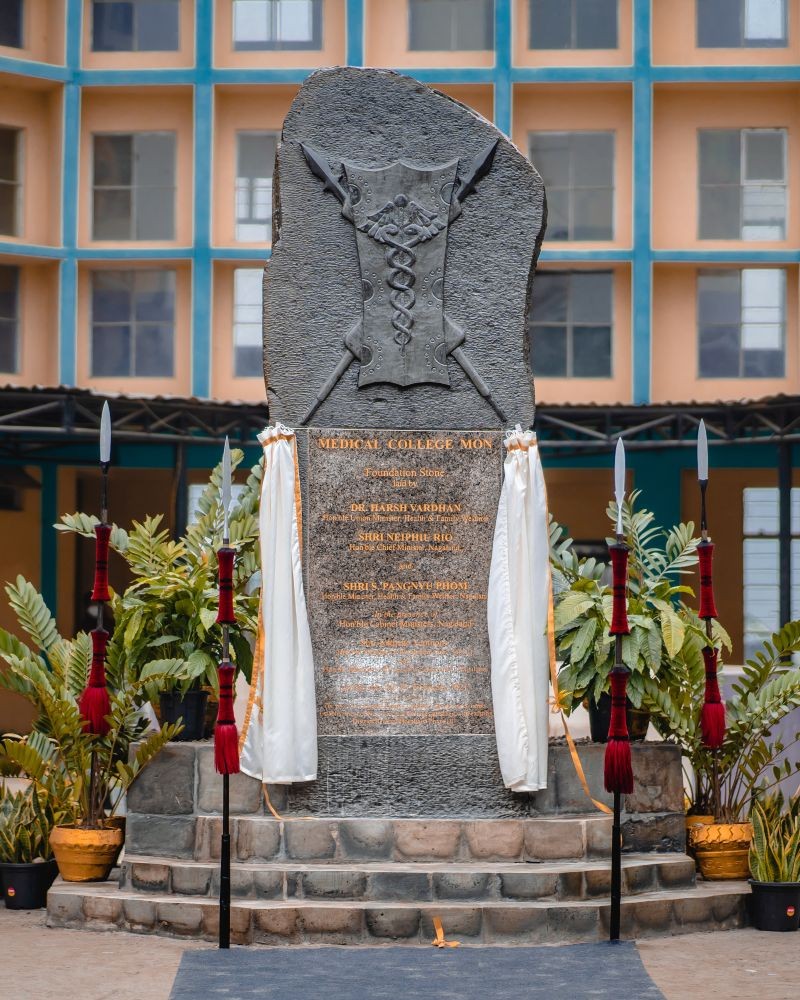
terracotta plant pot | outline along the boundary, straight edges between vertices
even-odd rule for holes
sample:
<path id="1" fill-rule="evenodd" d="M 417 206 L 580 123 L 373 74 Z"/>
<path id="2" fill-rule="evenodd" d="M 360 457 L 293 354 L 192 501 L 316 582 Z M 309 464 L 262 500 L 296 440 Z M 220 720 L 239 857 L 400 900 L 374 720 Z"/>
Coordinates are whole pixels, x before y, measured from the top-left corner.
<path id="1" fill-rule="evenodd" d="M 694 851 L 703 877 L 710 880 L 745 880 L 749 874 L 749 864 L 748 859 L 750 842 L 753 835 L 753 826 L 749 823 L 726 824 L 722 823 L 712 823 L 708 825 L 696 825 L 692 827 L 689 836 L 690 844 Z"/>
<path id="2" fill-rule="evenodd" d="M 106 880 L 117 859 L 124 841 L 124 831 L 119 825 L 113 824 L 97 829 L 91 829 L 72 826 L 60 826 L 53 829 L 50 835 L 50 843 L 57 862 L 60 875 L 65 881 L 76 882 L 101 881 Z"/>
<path id="3" fill-rule="evenodd" d="M 691 832 L 693 827 L 709 825 L 714 823 L 714 816 L 703 814 L 687 814 L 685 818 L 687 853 L 697 860 L 694 850 L 691 844 Z M 699 871 L 699 863 L 697 866 Z"/>

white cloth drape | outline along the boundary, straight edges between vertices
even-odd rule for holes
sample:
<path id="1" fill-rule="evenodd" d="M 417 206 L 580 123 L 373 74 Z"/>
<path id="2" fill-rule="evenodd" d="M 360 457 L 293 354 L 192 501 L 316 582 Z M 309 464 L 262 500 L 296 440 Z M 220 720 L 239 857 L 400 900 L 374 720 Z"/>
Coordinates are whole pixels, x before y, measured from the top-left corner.
<path id="1" fill-rule="evenodd" d="M 547 787 L 549 688 L 551 646 L 547 634 L 551 599 L 547 503 L 544 478 L 535 435 L 518 427 L 507 435 L 504 476 L 495 529 L 487 602 L 493 704 L 499 761 L 505 786 L 516 792 L 536 791 Z"/>
<path id="2" fill-rule="evenodd" d="M 241 740 L 241 770 L 265 783 L 285 783 L 314 780 L 317 775 L 317 730 L 313 654 L 303 585 L 300 546 L 301 519 L 295 433 L 279 424 L 258 435 L 265 455 L 259 519 L 262 575 L 259 627 L 248 708 Z"/>

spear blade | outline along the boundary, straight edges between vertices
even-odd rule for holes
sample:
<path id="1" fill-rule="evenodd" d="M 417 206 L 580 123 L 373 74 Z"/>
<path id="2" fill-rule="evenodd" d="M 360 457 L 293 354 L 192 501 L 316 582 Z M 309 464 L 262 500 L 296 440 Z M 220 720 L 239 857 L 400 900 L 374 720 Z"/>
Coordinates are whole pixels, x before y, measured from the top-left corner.
<path id="1" fill-rule="evenodd" d="M 100 461 L 101 465 L 106 465 L 110 464 L 111 450 L 111 423 L 109 406 L 106 400 L 103 405 L 101 417 L 100 430 Z"/>
<path id="2" fill-rule="evenodd" d="M 701 419 L 698 431 L 697 442 L 697 472 L 699 483 L 707 482 L 709 477 L 708 470 L 708 447 L 707 434 L 704 420 Z"/>
<path id="3" fill-rule="evenodd" d="M 618 438 L 615 454 L 615 497 L 618 509 L 617 518 L 616 532 L 619 537 L 623 534 L 622 509 L 625 493 L 626 465 L 626 459 L 624 445 L 622 438 Z"/>
<path id="4" fill-rule="evenodd" d="M 228 436 L 226 436 L 223 452 L 222 468 L 221 498 L 222 502 L 224 523 L 223 532 L 224 540 L 227 542 L 229 538 L 229 512 L 231 501 L 231 456 Z"/>
<path id="5" fill-rule="evenodd" d="M 481 179 L 490 171 L 499 141 L 498 139 L 488 145 L 476 155 L 467 168 L 455 195 L 460 203 L 473 192 Z"/>

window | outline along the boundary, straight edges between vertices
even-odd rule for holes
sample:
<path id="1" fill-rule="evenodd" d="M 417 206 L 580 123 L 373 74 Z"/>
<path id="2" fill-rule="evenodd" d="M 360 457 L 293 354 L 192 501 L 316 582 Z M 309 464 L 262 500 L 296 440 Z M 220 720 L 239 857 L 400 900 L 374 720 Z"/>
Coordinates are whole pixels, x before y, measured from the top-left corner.
<path id="1" fill-rule="evenodd" d="M 611 374 L 613 276 L 611 272 L 589 271 L 559 272 L 546 270 L 538 272 L 534 280 L 529 332 L 534 370 L 537 376 L 559 377 L 609 378 Z"/>
<path id="2" fill-rule="evenodd" d="M 202 515 L 201 499 L 207 487 L 207 482 L 195 484 L 189 484 L 187 488 L 187 528 L 197 522 Z M 235 509 L 241 496 L 247 489 L 247 484 L 232 482 L 231 487 L 231 510 Z"/>
<path id="3" fill-rule="evenodd" d="M 21 186 L 20 179 L 21 173 L 19 159 L 20 161 L 21 134 L 19 129 L 0 127 L 0 234 L 10 236 L 19 236 L 19 209 Z"/>
<path id="4" fill-rule="evenodd" d="M 263 371 L 262 350 L 262 285 L 264 273 L 262 268 L 237 268 L 234 272 L 234 376 L 239 377 L 260 377 Z"/>
<path id="5" fill-rule="evenodd" d="M 697 0 L 696 14 L 697 18 L 697 47 L 702 48 L 724 48 L 785 46 L 787 42 L 787 17 L 785 0 Z"/>
<path id="6" fill-rule="evenodd" d="M 752 241 L 785 239 L 786 231 L 786 129 L 717 130 L 699 130 L 699 239 L 739 239 Z"/>
<path id="7" fill-rule="evenodd" d="M 613 132 L 534 132 L 529 137 L 530 159 L 542 176 L 547 192 L 548 215 L 546 235 L 547 240 L 611 240 L 613 236 L 613 192 L 614 136 Z"/>
<path id="8" fill-rule="evenodd" d="M 618 23 L 617 0 L 530 0 L 530 48 L 536 50 L 581 49 L 616 49 L 618 45 Z"/>
<path id="9" fill-rule="evenodd" d="M 745 488 L 743 492 L 744 517 L 743 522 L 744 636 L 745 658 L 751 657 L 761 643 L 780 627 L 779 552 L 779 493 L 777 488 Z M 791 619 L 800 618 L 800 488 L 792 488 L 790 524 L 791 592 Z"/>
<path id="10" fill-rule="evenodd" d="M 92 51 L 177 51 L 179 47 L 179 0 L 93 0 L 92 11 Z"/>
<path id="11" fill-rule="evenodd" d="M 174 236 L 175 167 L 175 134 L 170 132 L 141 133 L 129 134 L 102 134 L 94 136 L 93 240 L 172 240 Z"/>
<path id="12" fill-rule="evenodd" d="M 698 272 L 699 376 L 705 378 L 728 377 L 782 377 L 785 373 L 786 272 L 782 269 L 758 268 Z"/>
<path id="13" fill-rule="evenodd" d="M 277 133 L 259 132 L 238 132 L 237 137 L 236 216 L 236 240 L 242 242 L 267 242 L 271 240 L 272 178 L 278 139 Z"/>
<path id="14" fill-rule="evenodd" d="M 3 0 L 0 10 L 0 45 L 17 48 L 23 48 L 23 0 Z"/>
<path id="15" fill-rule="evenodd" d="M 471 51 L 492 49 L 494 45 L 494 0 L 409 0 L 409 49 L 413 51 Z"/>
<path id="16" fill-rule="evenodd" d="M 167 270 L 100 270 L 92 272 L 92 319 L 91 376 L 173 377 L 174 372 L 175 272 Z"/>
<path id="17" fill-rule="evenodd" d="M 250 51 L 284 49 L 307 50 L 322 49 L 322 0 L 233 0 L 233 30 L 234 48 L 239 51 Z"/>
<path id="18" fill-rule="evenodd" d="M 0 371 L 7 373 L 14 373 L 18 371 L 19 318 L 19 268 L 15 266 L 0 265 Z"/>

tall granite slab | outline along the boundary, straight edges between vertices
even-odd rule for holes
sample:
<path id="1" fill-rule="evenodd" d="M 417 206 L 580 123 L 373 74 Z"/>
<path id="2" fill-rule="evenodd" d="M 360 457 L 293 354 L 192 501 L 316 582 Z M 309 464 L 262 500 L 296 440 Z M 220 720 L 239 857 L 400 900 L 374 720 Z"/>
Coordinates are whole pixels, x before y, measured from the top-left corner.
<path id="1" fill-rule="evenodd" d="M 305 588 L 314 650 L 321 766 L 319 782 L 293 791 L 315 812 L 318 789 L 330 809 L 340 802 L 376 815 L 471 814 L 479 801 L 484 815 L 516 815 L 528 809 L 527 796 L 514 796 L 503 788 L 495 751 L 486 609 L 494 524 L 502 480 L 503 430 L 516 422 L 530 427 L 535 408 L 526 326 L 533 274 L 544 227 L 545 208 L 542 181 L 525 157 L 496 129 L 468 108 L 408 77 L 382 70 L 339 68 L 317 72 L 304 83 L 285 120 L 274 176 L 273 251 L 265 277 L 264 360 L 271 419 L 296 429 L 303 508 L 302 547 Z M 431 768 L 420 768 L 420 746 L 428 747 Z M 464 782 L 455 790 L 451 774 L 454 763 Z"/>
<path id="2" fill-rule="evenodd" d="M 338 68 L 316 72 L 304 83 L 284 122 L 274 173 L 273 251 L 265 277 L 265 370 L 271 418 L 293 427 L 300 427 L 321 386 L 338 369 L 349 333 L 363 320 L 364 363 L 350 363 L 307 426 L 439 429 L 498 428 L 519 422 L 530 427 L 534 410 L 533 381 L 525 327 L 535 263 L 543 235 L 546 212 L 542 180 L 524 156 L 497 129 L 462 104 L 406 76 L 377 69 Z M 368 332 L 383 293 L 392 293 L 378 273 L 384 249 L 363 229 L 393 200 L 407 195 L 428 225 L 446 230 L 415 242 L 412 280 L 414 335 L 441 309 L 448 320 L 438 340 L 465 337 L 459 349 L 434 351 L 429 382 L 401 385 L 375 380 L 381 375 L 366 363 L 378 357 Z M 491 146 L 492 164 L 467 194 L 460 185 Z M 483 380 L 494 402 L 481 395 L 460 358 Z M 318 159 L 312 171 L 304 146 Z M 338 192 L 352 196 L 344 211 Z"/>

